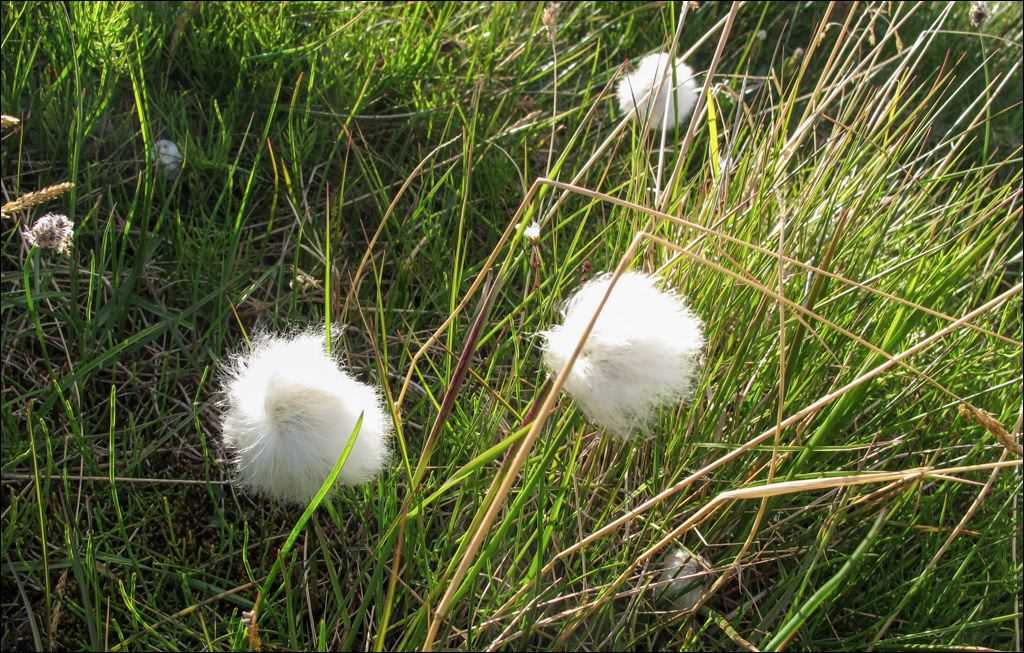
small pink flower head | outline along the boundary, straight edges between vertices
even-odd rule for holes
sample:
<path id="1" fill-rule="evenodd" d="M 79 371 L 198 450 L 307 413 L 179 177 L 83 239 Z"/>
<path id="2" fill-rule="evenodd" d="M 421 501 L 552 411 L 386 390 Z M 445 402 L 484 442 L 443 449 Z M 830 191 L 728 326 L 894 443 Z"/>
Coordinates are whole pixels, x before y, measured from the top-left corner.
<path id="1" fill-rule="evenodd" d="M 38 247 L 42 249 L 50 249 L 55 251 L 59 254 L 69 254 L 74 234 L 74 223 L 65 216 L 60 214 L 48 213 L 37 220 L 31 228 L 22 232 L 23 241 L 30 247 Z"/>

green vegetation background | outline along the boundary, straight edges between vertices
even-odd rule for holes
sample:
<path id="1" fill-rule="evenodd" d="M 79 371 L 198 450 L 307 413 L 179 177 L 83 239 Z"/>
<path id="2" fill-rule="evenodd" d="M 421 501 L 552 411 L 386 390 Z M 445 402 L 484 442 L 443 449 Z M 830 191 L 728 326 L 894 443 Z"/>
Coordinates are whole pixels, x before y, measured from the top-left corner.
<path id="1" fill-rule="evenodd" d="M 233 490 L 218 434 L 217 365 L 256 331 L 330 319 L 344 326 L 340 356 L 361 379 L 385 385 L 394 400 L 416 351 L 456 308 L 536 176 L 572 179 L 621 117 L 604 92 L 624 63 L 671 44 L 682 3 L 575 3 L 563 5 L 553 45 L 542 24 L 543 5 L 530 3 L 2 3 L 2 111 L 23 121 L 2 137 L 3 200 L 69 179 L 76 188 L 51 206 L 2 220 L 2 649 L 244 649 L 254 643 L 243 619 L 300 513 Z M 564 399 L 553 414 L 441 633 L 440 648 L 734 648 L 743 642 L 800 649 L 1021 648 L 1020 469 L 999 472 L 961 535 L 944 544 L 991 474 L 968 472 L 963 478 L 811 492 L 760 502 L 739 502 L 719 512 L 682 540 L 723 571 L 735 571 L 696 616 L 665 610 L 640 569 L 606 604 L 585 614 L 576 610 L 602 594 L 635 558 L 721 491 L 765 481 L 774 455 L 780 479 L 993 462 L 1004 450 L 983 428 L 956 412 L 965 398 L 1011 428 L 1021 410 L 1021 295 L 977 321 L 1004 340 L 964 328 L 909 361 L 932 380 L 900 368 L 842 397 L 807 423 L 748 453 L 540 575 L 554 555 L 776 423 L 779 403 L 787 416 L 885 360 L 843 334 L 787 310 L 784 349 L 780 351 L 778 302 L 762 292 L 651 244 L 635 266 L 664 272 L 706 322 L 708 344 L 701 384 L 691 404 L 665 411 L 651 440 L 626 445 L 604 438 Z M 1021 9 L 1001 2 L 980 29 L 971 23 L 971 3 L 746 3 L 738 9 L 716 78 L 717 131 L 702 116 L 669 197 L 670 212 L 774 250 L 784 218 L 786 254 L 957 317 L 1021 281 Z M 417 648 L 504 452 L 490 448 L 513 434 L 544 383 L 535 337 L 582 279 L 614 266 L 648 215 L 572 195 L 532 246 L 509 247 L 509 274 L 413 503 L 396 592 L 387 593 L 399 510 L 478 302 L 474 299 L 417 366 L 403 406 L 397 464 L 372 485 L 344 490 L 324 504 L 295 546 L 259 613 L 259 636 L 267 649 Z M 944 321 L 789 265 L 781 281 L 788 297 L 893 354 L 944 326 Z M 579 185 L 649 206 L 658 140 L 631 128 L 601 156 Z M 872 46 L 888 61 L 843 89 L 790 160 L 782 148 L 805 114 L 834 87 L 818 84 L 842 38 L 861 44 L 839 58 L 850 74 L 869 70 Z M 23 247 L 19 230 L 45 210 L 64 211 L 77 227 L 68 258 Z M 738 245 L 706 238 L 694 245 L 704 257 L 778 287 L 778 260 Z M 688 11 L 679 42 L 683 51 L 729 13 L 729 4 L 703 3 Z M 185 165 L 174 180 L 158 174 L 151 146 L 162 137 L 181 146 Z M 654 232 L 677 244 L 693 243 L 697 233 L 660 222 Z M 698 72 L 712 64 L 717 33 L 689 59 Z M 727 184 L 711 170 L 711 154 L 733 161 Z M 679 154 L 682 130 L 669 135 L 669 172 Z M 820 32 L 823 40 L 801 75 L 802 56 Z M 530 216 L 550 207 L 555 193 L 544 190 Z"/>

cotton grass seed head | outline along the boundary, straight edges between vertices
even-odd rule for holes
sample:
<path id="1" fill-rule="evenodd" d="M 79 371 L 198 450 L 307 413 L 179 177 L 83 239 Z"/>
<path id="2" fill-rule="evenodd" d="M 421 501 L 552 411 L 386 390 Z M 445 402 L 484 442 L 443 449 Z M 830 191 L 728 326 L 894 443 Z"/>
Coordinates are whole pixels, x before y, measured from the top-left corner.
<path id="1" fill-rule="evenodd" d="M 671 129 L 686 119 L 695 107 L 699 94 L 693 71 L 687 64 L 678 59 L 672 67 L 667 53 L 655 53 L 642 58 L 634 71 L 621 79 L 617 85 L 616 92 L 619 108 L 623 113 L 627 113 L 637 106 L 637 120 L 647 120 L 648 129 Z"/>
<path id="2" fill-rule="evenodd" d="M 27 246 L 53 250 L 62 255 L 69 254 L 74 234 L 74 223 L 65 216 L 60 214 L 49 213 L 38 219 L 30 229 L 22 231 L 22 238 Z"/>
<path id="3" fill-rule="evenodd" d="M 702 324 L 676 293 L 657 289 L 655 277 L 637 272 L 627 272 L 620 277 L 573 366 L 563 388 L 576 402 L 586 417 L 619 438 L 626 439 L 643 432 L 657 408 L 688 397 L 697 373 L 698 358 L 703 345 Z M 557 374 L 569 359 L 610 284 L 611 275 L 605 274 L 587 283 L 563 306 L 563 323 L 543 332 L 543 362 L 551 374 Z"/>
<path id="4" fill-rule="evenodd" d="M 154 143 L 154 150 L 156 157 L 159 170 L 165 175 L 170 178 L 176 177 L 179 172 L 183 161 L 183 157 L 178 147 L 174 142 L 164 139 L 160 139 Z"/>
<path id="5" fill-rule="evenodd" d="M 323 328 L 286 337 L 263 335 L 254 341 L 250 350 L 232 359 L 225 368 L 222 423 L 223 441 L 231 453 L 238 483 L 257 493 L 300 504 L 306 504 L 321 486 L 342 453 L 361 412 L 364 420 L 352 450 L 338 477 L 338 484 L 353 485 L 369 481 L 386 466 L 389 456 L 388 442 L 391 425 L 377 389 L 354 379 L 327 353 Z"/>
<path id="6" fill-rule="evenodd" d="M 524 228 L 523 236 L 531 243 L 536 243 L 539 241 L 541 233 L 541 228 L 539 222 L 534 221 Z"/>
<path id="7" fill-rule="evenodd" d="M 658 562 L 657 593 L 658 598 L 678 610 L 688 611 L 693 609 L 707 588 L 712 567 L 706 559 L 683 546 L 670 549 Z"/>

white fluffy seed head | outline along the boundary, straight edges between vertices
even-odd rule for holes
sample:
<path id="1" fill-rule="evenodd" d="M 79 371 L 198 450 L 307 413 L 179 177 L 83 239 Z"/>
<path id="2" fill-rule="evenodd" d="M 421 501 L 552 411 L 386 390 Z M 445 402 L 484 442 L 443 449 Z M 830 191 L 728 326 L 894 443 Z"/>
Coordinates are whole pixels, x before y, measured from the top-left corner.
<path id="1" fill-rule="evenodd" d="M 183 161 L 183 157 L 178 147 L 174 142 L 164 139 L 159 139 L 154 144 L 154 150 L 160 171 L 165 175 L 169 177 L 174 177 L 179 173 Z"/>
<path id="2" fill-rule="evenodd" d="M 537 243 L 540 239 L 541 233 L 541 229 L 540 225 L 537 221 L 533 221 L 529 225 L 525 227 L 523 234 L 528 241 L 532 243 Z"/>
<path id="3" fill-rule="evenodd" d="M 677 60 L 674 67 L 674 77 L 668 53 L 654 53 L 641 59 L 634 71 L 621 79 L 617 86 L 616 92 L 619 108 L 623 113 L 627 113 L 637 106 L 637 120 L 647 120 L 648 129 L 671 129 L 687 118 L 696 105 L 700 90 L 694 78 L 693 70 L 681 60 Z M 668 78 L 661 82 L 667 72 Z"/>
<path id="4" fill-rule="evenodd" d="M 699 355 L 704 343 L 701 322 L 687 307 L 679 295 L 657 289 L 654 276 L 628 271 L 620 277 L 573 366 L 563 388 L 571 395 L 588 419 L 623 440 L 643 433 L 657 408 L 689 396 L 696 375 Z M 544 332 L 543 361 L 550 373 L 556 376 L 570 357 L 609 286 L 611 275 L 605 274 L 585 284 L 563 307 L 563 323 Z"/>
<path id="5" fill-rule="evenodd" d="M 657 579 L 658 591 L 657 596 L 679 610 L 692 610 L 709 584 L 711 564 L 705 559 L 682 545 L 668 551 L 662 558 L 658 564 L 659 575 Z"/>
<path id="6" fill-rule="evenodd" d="M 362 426 L 352 450 L 338 477 L 338 484 L 353 485 L 371 480 L 386 466 L 389 456 L 390 419 L 375 388 L 358 381 L 344 371 L 326 351 L 324 330 L 319 328 L 288 337 L 260 336 L 254 342 L 250 350 L 232 359 L 225 369 L 222 426 L 224 444 L 230 450 L 238 484 L 257 493 L 300 504 L 306 504 L 321 486 L 343 451 L 359 416 L 363 414 Z"/>

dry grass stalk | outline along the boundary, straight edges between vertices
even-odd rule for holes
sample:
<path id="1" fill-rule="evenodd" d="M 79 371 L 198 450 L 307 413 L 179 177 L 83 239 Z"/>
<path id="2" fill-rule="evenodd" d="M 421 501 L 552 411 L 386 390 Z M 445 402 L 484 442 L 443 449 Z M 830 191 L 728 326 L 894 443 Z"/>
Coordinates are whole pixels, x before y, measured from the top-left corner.
<path id="1" fill-rule="evenodd" d="M 572 368 L 618 280 L 626 270 L 644 236 L 642 232 L 634 237 L 611 277 L 607 288 L 594 314 L 584 330 L 573 352 L 554 380 L 529 431 L 517 452 L 493 499 L 474 533 L 446 591 L 432 617 L 422 650 L 431 650 L 441 624 L 453 599 L 498 513 L 504 505 L 511 488 L 528 456 L 548 417 L 553 411 L 560 391 L 567 379 Z"/>
<path id="2" fill-rule="evenodd" d="M 175 613 L 166 616 L 151 625 L 150 630 L 154 630 L 165 624 L 178 621 L 196 612 L 201 608 L 252 588 L 256 585 L 253 581 L 241 585 L 206 598 L 182 609 Z M 134 635 L 132 635 L 113 646 L 109 649 L 114 652 L 128 650 L 128 645 L 132 643 Z M 243 618 L 247 619 L 250 612 L 243 612 Z M 253 641 L 250 640 L 250 647 Z M 251 650 L 258 650 L 256 647 Z"/>
<path id="3" fill-rule="evenodd" d="M 872 649 L 888 630 L 902 609 L 920 587 L 920 583 L 929 575 L 957 537 L 962 533 L 968 532 L 965 527 L 967 523 L 973 516 L 990 493 L 1000 471 L 1002 467 L 994 467 L 987 481 L 963 516 L 941 546 L 929 561 L 910 590 L 900 602 L 897 608 L 887 619 L 872 641 Z M 1008 452 L 1004 451 L 999 459 L 999 463 L 1004 463 Z M 960 412 L 963 412 L 964 405 L 962 403 Z M 1019 464 L 1020 461 L 1010 461 L 1015 462 Z"/>
<path id="4" fill-rule="evenodd" d="M 666 546 L 713 515 L 730 501 L 756 499 L 805 492 L 892 481 L 907 482 L 925 478 L 941 480 L 957 480 L 950 475 L 962 472 L 998 469 L 1021 466 L 1021 460 L 1006 461 L 1002 458 L 996 462 L 945 468 L 922 467 L 892 472 L 876 472 L 844 476 L 779 482 L 758 486 L 741 488 L 720 493 L 675 529 L 649 548 L 634 561 L 592 602 L 576 609 L 580 616 L 563 630 L 555 644 L 563 644 L 589 614 L 606 603 L 614 593 L 630 576 L 634 569 L 653 557 Z"/>
<path id="5" fill-rule="evenodd" d="M 74 187 L 73 182 L 65 182 L 47 187 L 41 190 L 27 193 L 13 201 L 5 203 L 0 209 L 0 213 L 8 215 L 34 207 L 48 202 L 61 196 Z"/>
<path id="6" fill-rule="evenodd" d="M 557 28 L 560 12 L 560 4 L 557 2 L 550 2 L 545 8 L 542 15 L 542 23 L 548 31 L 549 38 L 554 42 L 557 32 Z"/>
<path id="7" fill-rule="evenodd" d="M 250 650 L 257 651 L 262 650 L 262 645 L 259 633 L 258 620 L 259 596 L 253 610 L 242 612 L 242 619 L 246 629 L 247 635 L 247 639 Z"/>
<path id="8" fill-rule="evenodd" d="M 941 319 L 947 322 L 954 322 L 957 318 L 904 298 L 870 286 L 842 275 L 788 256 L 768 248 L 738 238 L 718 229 L 707 227 L 695 222 L 597 191 L 552 180 L 542 180 L 546 184 L 561 189 L 566 193 L 574 193 L 647 214 L 652 217 L 694 230 L 705 236 L 721 239 L 765 255 L 777 258 L 785 263 L 835 280 L 854 289 L 860 289 L 885 299 Z M 1010 344 L 1020 346 L 1020 342 L 976 324 L 966 323 L 965 327 Z M 678 256 L 687 256 L 682 252 L 678 252 Z M 674 243 L 671 248 L 679 248 Z"/>
<path id="9" fill-rule="evenodd" d="M 378 227 L 368 242 L 363 256 L 350 282 L 343 308 L 340 314 L 343 318 L 347 315 L 364 274 L 365 268 L 373 254 L 373 250 L 390 217 L 394 212 L 398 203 L 413 182 L 425 168 L 426 164 L 438 154 L 444 148 L 462 138 L 461 133 L 431 150 L 411 172 L 397 192 L 381 219 Z M 479 285 L 475 284 L 467 294 L 466 302 Z M 405 387 L 396 403 L 400 407 Z M 479 275 L 478 281 L 482 280 L 483 275 Z M 456 312 L 461 312 L 462 304 Z M 411 369 L 408 379 L 413 375 Z"/>
<path id="10" fill-rule="evenodd" d="M 1020 443 L 1016 441 L 1014 434 L 1009 433 L 993 415 L 968 403 L 961 403 L 959 406 L 959 413 L 963 416 L 971 419 L 983 427 L 993 435 L 1009 452 L 1020 456 L 1024 455 L 1024 449 Z"/>
<path id="11" fill-rule="evenodd" d="M 68 575 L 68 571 L 66 569 L 59 578 L 54 592 L 55 596 L 55 604 L 52 609 L 48 626 L 48 636 L 51 647 L 55 645 L 55 636 L 61 624 L 63 601 L 66 591 Z"/>
<path id="12" fill-rule="evenodd" d="M 674 486 L 663 491 L 640 506 L 556 555 L 541 571 L 541 575 L 547 574 L 558 560 L 616 529 L 641 513 L 687 487 L 697 478 L 727 463 L 776 434 L 778 428 L 785 428 L 817 411 L 843 394 L 881 374 L 896 365 L 905 366 L 904 359 L 925 348 L 1021 292 L 1023 286 L 1019 284 L 995 299 L 957 319 L 905 351 L 895 355 L 884 354 L 886 361 L 853 381 L 825 396 L 731 452 L 711 463 Z M 525 438 L 476 530 L 429 624 L 424 650 L 431 649 L 456 592 L 510 490 L 513 482 L 548 416 L 553 412 L 555 400 L 567 374 L 590 331 L 588 327 L 575 352 L 549 389 L 541 406 L 538 418 Z M 570 184 L 539 178 L 533 183 L 478 275 L 458 306 L 415 355 L 396 403 L 399 407 L 418 359 L 461 311 L 481 284 L 520 221 L 523 214 L 541 185 L 549 185 L 563 190 L 563 196 L 574 193 L 634 208 L 651 216 L 686 222 L 664 213 Z M 609 287 L 610 291 L 643 240 L 648 240 L 683 253 L 684 248 L 642 231 L 636 235 L 617 267 Z M 695 520 L 701 520 L 718 506 L 708 505 L 679 528 L 691 528 Z M 498 610 L 499 615 L 526 589 L 522 589 Z M 602 302 L 590 325 L 596 320 L 603 306 Z M 783 258 L 779 253 L 765 249 L 766 253 Z M 665 544 L 659 543 L 654 549 L 660 550 Z M 717 230 L 714 235 L 723 236 Z"/>

